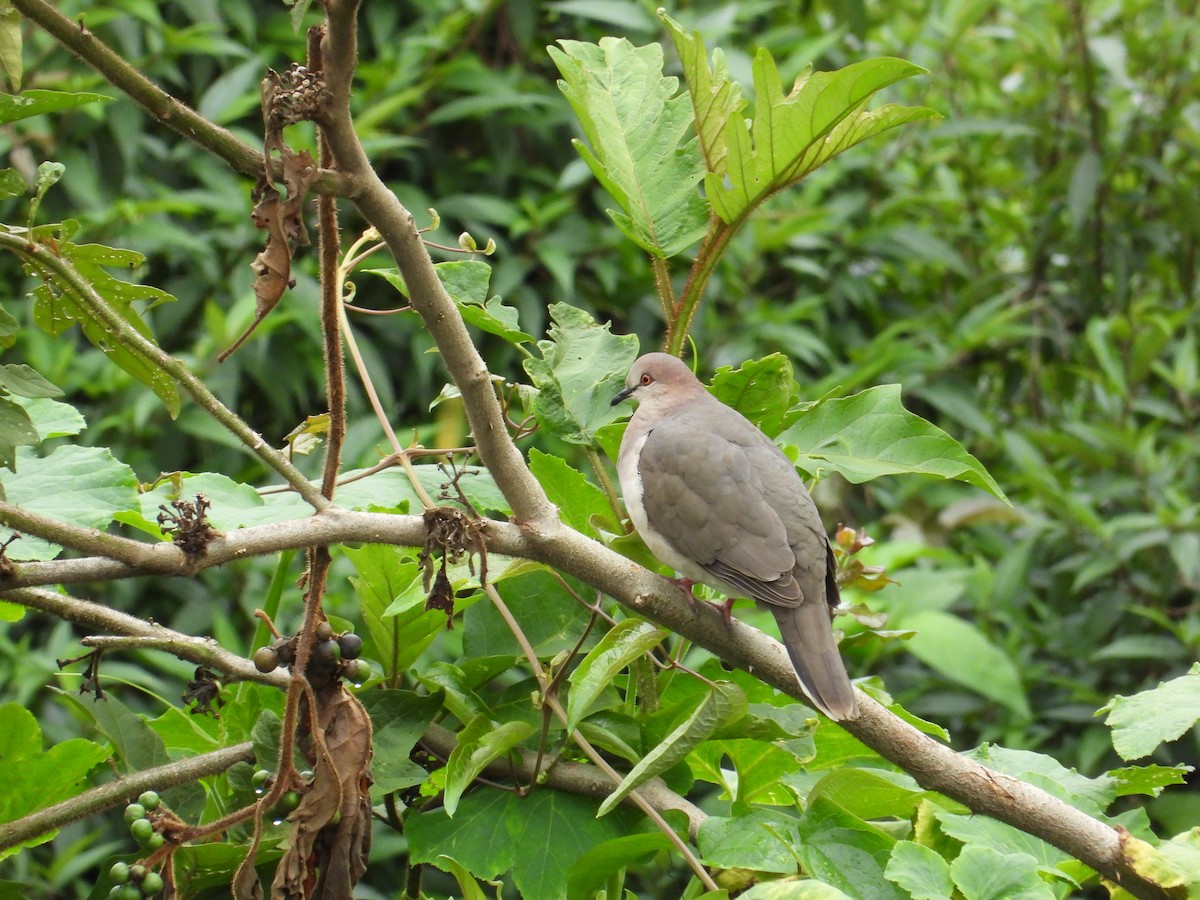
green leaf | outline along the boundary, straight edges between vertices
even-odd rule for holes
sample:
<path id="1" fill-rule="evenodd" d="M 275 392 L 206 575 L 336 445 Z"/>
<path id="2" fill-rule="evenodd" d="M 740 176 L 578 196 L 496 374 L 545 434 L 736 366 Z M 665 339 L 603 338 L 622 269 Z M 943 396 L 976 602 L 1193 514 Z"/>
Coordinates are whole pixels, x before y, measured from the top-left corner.
<path id="1" fill-rule="evenodd" d="M 84 418 L 72 405 L 49 399 L 15 397 L 14 401 L 25 409 L 37 431 L 39 442 L 50 438 L 77 435 L 87 427 Z"/>
<path id="2" fill-rule="evenodd" d="M 905 644 L 911 653 L 936 671 L 956 682 L 1007 707 L 1022 717 L 1030 717 L 1031 713 L 1018 670 L 1012 660 L 999 648 L 988 640 L 977 627 L 954 615 L 938 611 L 924 611 L 898 617 L 897 623 L 918 632 Z"/>
<path id="3" fill-rule="evenodd" d="M 799 842 L 797 817 L 778 809 L 755 807 L 747 814 L 730 818 L 710 815 L 702 821 L 697 838 L 697 844 L 703 863 L 718 868 L 742 868 L 760 872 L 794 874 L 799 866 L 792 846 Z"/>
<path id="4" fill-rule="evenodd" d="M 731 117 L 738 117 L 745 105 L 740 85 L 730 79 L 724 53 L 720 48 L 714 49 L 712 67 L 707 63 L 705 46 L 698 32 L 689 34 L 661 9 L 658 15 L 667 28 L 683 67 L 684 76 L 693 105 L 693 118 L 707 172 L 726 172 L 725 159 L 728 152 L 725 128 Z"/>
<path id="5" fill-rule="evenodd" d="M 18 10 L 6 2 L 0 12 L 0 66 L 12 87 L 19 91 L 23 80 L 22 35 L 22 17 Z"/>
<path id="6" fill-rule="evenodd" d="M 37 444 L 40 439 L 38 432 L 30 418 L 29 413 L 23 406 L 6 396 L 0 396 L 0 465 L 11 470 L 15 470 L 16 463 L 17 447 Z"/>
<path id="7" fill-rule="evenodd" d="M 1108 714 L 1104 723 L 1111 729 L 1114 749 L 1125 761 L 1148 756 L 1162 743 L 1178 738 L 1200 721 L 1200 664 L 1195 664 L 1185 675 L 1160 683 L 1157 687 L 1129 697 L 1118 695 L 1099 711 Z"/>
<path id="8" fill-rule="evenodd" d="M 910 819 L 923 799 L 931 795 L 921 789 L 907 776 L 897 776 L 885 770 L 874 771 L 867 769 L 846 767 L 834 770 L 822 777 L 810 791 L 808 799 L 809 804 L 818 798 L 826 798 L 851 814 L 865 820 L 889 818 Z"/>
<path id="9" fill-rule="evenodd" d="M 615 872 L 627 868 L 654 853 L 671 851 L 674 846 L 668 837 L 660 831 L 621 836 L 601 843 L 580 856 L 570 869 L 567 885 L 567 900 L 592 900 Z"/>
<path id="10" fill-rule="evenodd" d="M 1023 854 L 1003 854 L 986 847 L 967 845 L 949 867 L 955 885 L 966 900 L 1055 900 L 1055 895 L 1048 884 L 1039 877 L 1034 859 Z"/>
<path id="11" fill-rule="evenodd" d="M 1106 774 L 1116 780 L 1116 795 L 1123 796 L 1141 794 L 1158 797 L 1166 786 L 1186 783 L 1186 776 L 1194 771 L 1194 767 L 1183 764 L 1168 766 L 1153 764 L 1144 766 L 1131 766 L 1109 770 Z"/>
<path id="12" fill-rule="evenodd" d="M 854 816 L 827 799 L 819 798 L 808 806 L 800 821 L 799 838 L 796 849 L 806 872 L 853 897 L 869 897 L 873 900 L 905 900 L 894 884 L 886 879 L 884 872 L 896 841 L 885 832 Z"/>
<path id="13" fill-rule="evenodd" d="M 1073 769 L 1069 769 L 1050 756 L 1030 751 L 1011 749 L 985 743 L 964 755 L 988 767 L 1039 787 L 1094 817 L 1100 817 L 1116 796 L 1115 780 L 1107 776 L 1090 778 Z"/>
<path id="14" fill-rule="evenodd" d="M 944 833 L 968 845 L 986 847 L 1002 854 L 1019 854 L 1032 860 L 1041 871 L 1055 872 L 1058 866 L 1071 861 L 1072 857 L 1042 839 L 1031 836 L 1008 824 L 986 817 L 960 814 L 939 809 L 934 814 Z"/>
<path id="15" fill-rule="evenodd" d="M 492 268 L 489 264 L 478 260 L 461 260 L 435 264 L 435 269 L 444 287 L 467 323 L 514 344 L 532 341 L 532 337 L 519 329 L 518 309 L 504 305 L 500 296 L 487 296 Z M 369 274 L 381 275 L 404 296 L 408 297 L 408 288 L 399 269 L 366 269 Z"/>
<path id="16" fill-rule="evenodd" d="M 13 394 L 28 398 L 50 398 L 63 396 L 63 391 L 27 365 L 13 364 L 0 365 L 0 387 Z"/>
<path id="17" fill-rule="evenodd" d="M 9 779 L 4 790 L 0 792 L 0 822 L 11 822 L 76 795 L 90 787 L 86 779 L 87 774 L 108 757 L 109 748 L 83 739 L 63 740 L 44 752 L 42 732 L 34 715 L 19 702 L 0 705 L 0 756 L 7 771 L 21 776 Z M 22 847 L 41 845 L 55 836 L 55 830 L 0 852 L 0 860 L 19 851 Z"/>
<path id="18" fill-rule="evenodd" d="M 610 534 L 620 534 L 620 529 L 614 521 L 614 513 L 605 493 L 560 457 L 545 453 L 532 447 L 529 453 L 529 466 L 532 473 L 546 492 L 547 496 L 558 508 L 564 522 L 574 529 L 594 538 L 600 537 L 600 528 Z"/>
<path id="19" fill-rule="evenodd" d="M 409 758 L 412 750 L 433 721 L 443 710 L 439 694 L 423 695 L 407 690 L 364 690 L 356 695 L 371 718 L 373 756 L 371 765 L 374 782 L 371 788 L 373 797 L 382 800 L 383 795 L 419 784 L 428 778 L 428 773 Z"/>
<path id="20" fill-rule="evenodd" d="M 908 893 L 913 900 L 944 900 L 952 895 L 953 889 L 949 864 L 934 850 L 912 841 L 900 841 L 894 847 L 885 871 L 886 877 Z"/>
<path id="21" fill-rule="evenodd" d="M 703 237 L 709 222 L 708 208 L 697 187 L 704 174 L 697 139 L 688 136 L 692 126 L 692 112 L 686 95 L 678 93 L 678 79 L 662 76 L 663 58 L 661 45 L 655 43 L 638 49 L 623 38 L 605 37 L 598 45 L 565 40 L 547 49 L 563 77 L 559 84 L 579 120 L 588 142 L 574 144 L 598 180 L 622 208 L 608 211 L 621 231 L 650 254 L 663 258 L 674 256 Z"/>
<path id="22" fill-rule="evenodd" d="M 849 895 L 824 882 L 804 879 L 806 880 L 790 881 L 783 880 L 757 883 L 748 890 L 737 895 L 739 900 L 853 900 Z M 719 900 L 724 892 L 703 895 L 702 900 L 711 896 L 715 900 Z"/>
<path id="23" fill-rule="evenodd" d="M 533 401 L 534 413 L 543 428 L 567 442 L 592 446 L 596 446 L 596 430 L 626 413 L 611 406 L 611 399 L 622 389 L 627 371 L 637 355 L 638 341 L 635 335 L 612 335 L 609 324 L 599 325 L 585 312 L 563 303 L 556 303 L 549 308 L 552 321 L 548 339 L 537 342 L 543 358 L 524 359 L 524 366 L 539 391 Z"/>
<path id="24" fill-rule="evenodd" d="M 48 90 L 29 90 L 18 95 L 0 94 L 0 124 L 54 112 L 94 102 L 108 101 L 113 98 L 101 94 L 88 92 L 68 92 Z M 0 43 L 0 61 L 7 73 L 11 71 L 4 59 L 6 48 Z"/>
<path id="25" fill-rule="evenodd" d="M 72 325 L 77 323 L 89 341 L 118 366 L 155 393 L 173 418 L 179 414 L 180 400 L 174 380 L 153 358 L 113 338 L 110 327 L 94 313 L 75 282 L 56 268 L 44 264 L 37 255 L 22 256 L 28 270 L 44 281 L 35 290 L 34 320 L 40 328 L 52 336 L 59 336 Z M 133 304 L 142 301 L 149 308 L 175 298 L 158 288 L 123 281 L 112 276 L 106 269 L 115 267 L 132 268 L 142 265 L 146 259 L 137 252 L 98 245 L 79 245 L 64 240 L 55 246 L 62 265 L 72 267 L 79 278 L 87 282 L 97 299 L 149 343 L 156 344 L 152 332 Z"/>
<path id="26" fill-rule="evenodd" d="M 437 858 L 434 864 L 439 868 L 453 875 L 462 893 L 462 900 L 488 900 L 488 896 L 463 865 L 449 856 L 443 854 Z M 495 882 L 492 886 L 498 886 Z"/>
<path id="27" fill-rule="evenodd" d="M 493 722 L 487 715 L 480 715 L 467 724 L 458 735 L 458 743 L 448 759 L 444 799 L 446 815 L 453 817 L 464 792 L 493 760 L 506 755 L 534 732 L 533 726 L 521 721 Z"/>
<path id="28" fill-rule="evenodd" d="M 807 412 L 781 435 L 781 441 L 800 449 L 797 465 L 814 474 L 827 467 L 841 474 L 851 483 L 861 483 L 884 475 L 907 474 L 924 474 L 971 483 L 1008 502 L 1003 491 L 979 461 L 943 430 L 905 409 L 902 404 L 900 385 L 890 384 L 874 387 L 843 399 L 824 400 Z"/>
<path id="29" fill-rule="evenodd" d="M 603 815 L 611 810 L 632 791 L 645 782 L 672 767 L 722 726 L 743 716 L 746 710 L 746 697 L 739 687 L 729 682 L 718 682 L 714 689 L 708 692 L 690 715 L 643 758 L 626 776 L 621 783 L 602 803 L 598 814 Z"/>
<path id="30" fill-rule="evenodd" d="M 611 684 L 612 680 L 635 660 L 643 656 L 666 637 L 667 632 L 642 620 L 626 618 L 610 629 L 568 678 L 571 688 L 568 695 L 566 728 L 568 732 L 574 731 L 586 716 L 593 703 Z"/>
<path id="31" fill-rule="evenodd" d="M 10 168 L 0 170 L 0 197 L 12 197 L 26 195 L 29 191 L 29 187 L 23 176 L 17 170 Z M 2 26 L 4 16 L 3 11 L 0 11 L 0 41 L 3 33 Z"/>
<path id="32" fill-rule="evenodd" d="M 172 761 L 163 741 L 142 716 L 132 711 L 110 693 L 103 702 L 83 702 L 72 696 L 67 696 L 77 708 L 95 720 L 97 728 L 112 743 L 112 755 L 119 761 L 121 770 L 130 773 L 163 766 Z M 191 782 L 161 791 L 163 801 L 181 817 L 194 818 L 199 816 L 205 805 L 205 791 L 199 783 Z"/>
<path id="33" fill-rule="evenodd" d="M 119 511 L 138 509 L 137 478 L 128 466 L 116 460 L 108 449 L 63 445 L 45 457 L 38 457 L 28 447 L 17 450 L 17 471 L 0 473 L 0 482 L 10 503 L 49 518 L 85 527 L 104 529 Z M 55 558 L 61 551 L 60 547 L 35 537 L 24 536 L 7 549 L 8 558 L 22 560 L 46 560 Z M 0 534 L 11 534 L 11 530 L 3 529 Z"/>
<path id="34" fill-rule="evenodd" d="M 734 114 L 731 99 L 719 103 L 713 121 L 724 120 L 719 138 L 706 122 L 709 133 L 707 158 L 716 164 L 705 177 L 705 190 L 714 211 L 726 224 L 742 218 L 773 194 L 793 184 L 840 153 L 877 134 L 906 123 L 938 117 L 937 113 L 927 108 L 887 105 L 870 111 L 865 106 L 879 89 L 927 70 L 902 60 L 889 58 L 865 60 L 834 72 L 812 73 L 810 68 L 799 75 L 791 91 L 785 96 L 776 63 L 765 48 L 760 48 L 753 63 L 756 102 L 752 123 L 748 126 L 743 116 Z M 700 84 L 724 78 L 725 73 L 709 71 Z M 703 56 L 702 45 L 695 54 Z"/>
<path id="35" fill-rule="evenodd" d="M 799 398 L 799 386 L 794 378 L 791 360 L 776 352 L 760 360 L 750 361 L 737 370 L 727 367 L 719 368 L 712 379 L 712 393 L 724 403 L 736 409 L 771 437 L 776 436 L 799 416 L 800 412 L 794 408 Z"/>
<path id="36" fill-rule="evenodd" d="M 443 854 L 459 861 L 477 879 L 492 879 L 511 869 L 518 895 L 525 900 L 560 900 L 574 864 L 593 847 L 632 831 L 633 817 L 622 814 L 597 819 L 595 801 L 539 787 L 522 798 L 510 792 L 484 788 L 464 796 L 452 820 L 440 809 L 406 816 L 405 831 L 413 863 L 427 862 L 437 866 Z"/>
<path id="37" fill-rule="evenodd" d="M 588 625 L 589 613 L 575 600 L 554 573 L 543 567 L 538 567 L 517 575 L 493 581 L 499 593 L 539 658 L 547 659 L 576 646 Z M 523 657 L 523 651 L 508 626 L 492 603 L 480 603 L 471 607 L 464 616 L 463 648 L 468 657 L 510 656 L 514 658 Z M 589 589 L 574 579 L 567 578 L 572 590 L 585 593 Z"/>
<path id="38" fill-rule="evenodd" d="M 349 579 L 360 602 L 362 614 L 370 639 L 371 657 L 381 660 L 387 680 L 403 673 L 424 651 L 445 627 L 445 613 L 424 610 L 426 595 L 422 587 L 418 565 L 408 549 L 387 545 L 369 544 L 357 549 L 347 548 L 343 551 L 358 573 Z"/>

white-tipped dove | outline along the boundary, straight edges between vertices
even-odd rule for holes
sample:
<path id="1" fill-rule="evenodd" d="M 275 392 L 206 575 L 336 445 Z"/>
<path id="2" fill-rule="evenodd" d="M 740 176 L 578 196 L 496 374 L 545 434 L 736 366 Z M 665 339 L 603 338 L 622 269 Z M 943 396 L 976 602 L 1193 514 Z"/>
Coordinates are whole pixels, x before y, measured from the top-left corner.
<path id="1" fill-rule="evenodd" d="M 773 612 L 801 686 L 816 708 L 834 720 L 854 718 L 858 713 L 857 701 L 832 633 L 831 610 L 839 601 L 833 553 L 815 506 L 795 468 L 779 448 L 744 416 L 713 397 L 680 359 L 663 353 L 648 353 L 635 361 L 613 405 L 633 396 L 638 402 L 619 449 L 618 473 L 630 519 L 650 550 L 689 581 L 709 584 L 731 597 L 749 596 Z"/>

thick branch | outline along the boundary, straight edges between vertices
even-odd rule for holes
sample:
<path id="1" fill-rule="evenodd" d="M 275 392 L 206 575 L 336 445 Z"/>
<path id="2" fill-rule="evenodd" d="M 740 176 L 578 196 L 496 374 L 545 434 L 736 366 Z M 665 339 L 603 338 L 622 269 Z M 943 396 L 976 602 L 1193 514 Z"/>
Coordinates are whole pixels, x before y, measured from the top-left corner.
<path id="1" fill-rule="evenodd" d="M 17 820 L 0 825 L 0 850 L 11 848 L 44 835 L 63 826 L 132 800 L 148 789 L 160 791 L 223 772 L 238 762 L 254 760 L 251 741 L 134 773 Z"/>
<path id="2" fill-rule="evenodd" d="M 350 84 L 356 61 L 356 1 L 327 2 L 328 32 L 325 60 L 326 84 L 332 99 L 322 121 L 338 169 L 351 179 L 350 197 L 388 245 L 408 286 L 411 304 L 436 342 L 451 378 L 460 390 L 478 452 L 511 506 L 515 520 L 534 530 L 558 521 L 557 512 L 527 468 L 522 455 L 510 439 L 490 373 L 472 341 L 456 305 L 443 288 L 411 214 L 374 171 L 356 135 L 349 111 Z"/>
<path id="3" fill-rule="evenodd" d="M 229 680 L 253 681 L 284 688 L 288 682 L 287 675 L 279 671 L 263 674 L 249 661 L 222 648 L 213 640 L 187 635 L 102 605 L 48 590 L 33 588 L 0 589 L 0 599 L 16 603 L 107 634 L 124 635 L 144 640 L 147 646 L 162 650 L 182 659 L 223 672 Z"/>

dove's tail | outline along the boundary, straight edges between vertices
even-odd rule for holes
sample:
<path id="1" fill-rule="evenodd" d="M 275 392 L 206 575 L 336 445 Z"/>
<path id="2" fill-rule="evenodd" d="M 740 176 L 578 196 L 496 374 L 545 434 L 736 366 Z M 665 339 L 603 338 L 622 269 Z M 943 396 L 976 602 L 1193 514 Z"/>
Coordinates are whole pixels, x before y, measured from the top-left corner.
<path id="1" fill-rule="evenodd" d="M 796 672 L 801 687 L 817 709 L 835 721 L 857 718 L 859 712 L 854 689 L 849 679 L 832 632 L 828 609 L 825 603 L 803 602 L 797 607 L 770 606 L 781 632 L 781 636 Z"/>

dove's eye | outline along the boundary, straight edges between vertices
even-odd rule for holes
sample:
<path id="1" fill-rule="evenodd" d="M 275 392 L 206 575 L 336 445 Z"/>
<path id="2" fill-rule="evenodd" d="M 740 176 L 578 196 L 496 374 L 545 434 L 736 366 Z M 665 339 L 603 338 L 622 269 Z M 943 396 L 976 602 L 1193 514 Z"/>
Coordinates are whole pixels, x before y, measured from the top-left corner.
<path id="1" fill-rule="evenodd" d="M 640 378 L 640 384 L 644 386 L 651 384 L 654 381 L 651 375 L 645 372 Z"/>

